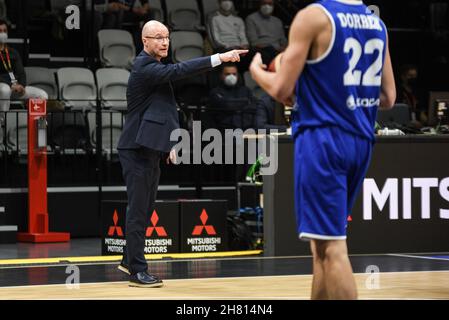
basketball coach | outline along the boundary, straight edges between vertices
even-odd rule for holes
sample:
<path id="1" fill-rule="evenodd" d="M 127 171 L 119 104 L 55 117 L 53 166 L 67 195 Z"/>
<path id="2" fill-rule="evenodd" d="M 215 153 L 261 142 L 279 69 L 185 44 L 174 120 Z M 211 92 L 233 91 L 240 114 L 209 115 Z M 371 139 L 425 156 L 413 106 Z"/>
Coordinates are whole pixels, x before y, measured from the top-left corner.
<path id="1" fill-rule="evenodd" d="M 177 108 L 171 82 L 201 73 L 209 71 L 224 62 L 239 62 L 241 54 L 245 54 L 248 50 L 233 50 L 225 53 L 194 59 L 176 64 L 161 64 L 161 59 L 167 57 L 170 43 L 169 30 L 162 24 L 156 21 L 149 21 L 144 26 L 142 32 L 143 50 L 136 58 L 133 65 L 128 83 L 127 94 L 127 114 L 125 124 L 117 148 L 127 189 L 128 207 L 126 218 L 126 245 L 124 249 L 122 261 L 118 269 L 130 275 L 129 285 L 135 287 L 159 287 L 163 285 L 162 281 L 155 276 L 148 273 L 148 266 L 144 255 L 145 235 L 145 229 L 155 202 L 160 176 L 160 162 L 162 158 L 166 159 L 167 163 L 176 161 L 176 153 L 172 149 L 175 143 L 169 140 L 171 132 L 179 127 Z"/>

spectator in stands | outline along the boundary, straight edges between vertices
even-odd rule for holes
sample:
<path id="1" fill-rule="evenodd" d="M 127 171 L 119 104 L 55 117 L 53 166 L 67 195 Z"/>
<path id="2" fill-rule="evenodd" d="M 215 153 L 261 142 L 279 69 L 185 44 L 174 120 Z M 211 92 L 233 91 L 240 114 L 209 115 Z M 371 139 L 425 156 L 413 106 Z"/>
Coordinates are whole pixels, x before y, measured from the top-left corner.
<path id="1" fill-rule="evenodd" d="M 26 86 L 26 76 L 20 55 L 17 51 L 6 44 L 8 37 L 8 28 L 7 24 L 4 20 L 0 20 L 0 56 L 1 60 L 0 69 L 0 112 L 8 111 L 10 107 L 10 99 L 20 99 L 37 98 L 48 99 L 48 96 L 46 92 L 36 87 Z"/>
<path id="2" fill-rule="evenodd" d="M 212 17 L 210 23 L 210 28 L 212 35 L 215 48 L 215 51 L 220 52 L 225 52 L 234 49 L 249 49 L 249 43 L 246 34 L 245 24 L 242 18 L 237 15 L 234 6 L 234 2 L 230 0 L 218 0 L 220 8 L 217 12 L 217 14 Z M 250 53 L 241 57 L 240 66 L 240 70 L 243 72 L 247 70 L 254 54 Z"/>
<path id="3" fill-rule="evenodd" d="M 95 0 L 95 18 L 94 25 L 96 35 L 100 29 L 122 29 L 124 23 L 129 25 L 129 31 L 132 33 L 137 52 L 142 51 L 142 44 L 140 40 L 142 27 L 145 22 L 153 19 L 153 15 L 148 0 Z"/>
<path id="4" fill-rule="evenodd" d="M 275 110 L 278 103 L 269 95 L 265 93 L 260 99 L 257 105 L 255 124 L 256 129 L 278 130 L 280 132 L 284 132 L 288 129 L 286 125 L 279 125 L 275 124 Z"/>
<path id="5" fill-rule="evenodd" d="M 259 10 L 249 15 L 246 20 L 246 26 L 247 34 L 251 47 L 262 54 L 263 63 L 269 64 L 275 56 L 286 48 L 287 42 L 282 21 L 278 18 L 272 15 L 274 8 L 274 4 L 273 0 L 261 0 Z"/>
<path id="6" fill-rule="evenodd" d="M 124 12 L 124 17 L 123 22 L 134 23 L 138 25 L 140 34 L 140 30 L 146 22 L 153 19 L 153 16 L 148 0 L 127 0 L 127 4 L 129 8 L 128 10 Z"/>
<path id="7" fill-rule="evenodd" d="M 407 104 L 411 110 L 412 122 L 419 122 L 422 124 L 426 124 L 428 120 L 425 108 L 425 105 L 422 104 L 419 98 L 421 94 L 418 85 L 418 70 L 416 66 L 412 65 L 403 65 L 400 69 L 400 82 L 397 86 L 397 102 Z"/>
<path id="8" fill-rule="evenodd" d="M 214 39 L 219 51 L 222 51 L 232 49 L 249 49 L 249 43 L 247 39 L 245 25 L 243 19 L 235 14 L 233 1 L 227 0 L 219 0 L 220 8 L 216 15 L 211 19 L 211 28 Z"/>
<path id="9" fill-rule="evenodd" d="M 119 29 L 121 26 L 122 15 L 122 11 L 129 8 L 123 6 L 123 4 L 117 2 L 113 2 L 108 0 L 95 0 L 95 6 L 94 4 L 95 14 L 95 30 L 97 31 L 101 29 Z"/>
<path id="10" fill-rule="evenodd" d="M 95 0 L 95 10 L 97 13 L 96 17 L 100 19 L 97 23 L 99 24 L 102 29 L 121 29 L 123 21 L 139 22 L 138 23 L 146 21 L 150 18 L 150 8 L 149 3 L 142 0 Z"/>
<path id="11" fill-rule="evenodd" d="M 254 127 L 254 122 L 257 100 L 253 95 L 250 89 L 243 85 L 241 81 L 239 81 L 239 75 L 237 65 L 231 63 L 227 63 L 222 65 L 221 80 L 219 85 L 210 91 L 209 98 L 209 103 L 212 109 L 213 108 L 221 109 L 216 113 L 215 121 L 220 128 L 240 128 L 244 129 Z"/>

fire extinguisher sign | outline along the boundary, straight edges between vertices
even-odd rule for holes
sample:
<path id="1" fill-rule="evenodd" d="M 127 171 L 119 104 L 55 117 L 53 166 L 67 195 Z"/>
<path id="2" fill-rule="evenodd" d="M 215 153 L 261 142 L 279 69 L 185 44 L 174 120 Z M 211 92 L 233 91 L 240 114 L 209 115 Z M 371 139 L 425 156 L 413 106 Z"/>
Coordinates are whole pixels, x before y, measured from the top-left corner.
<path id="1" fill-rule="evenodd" d="M 46 114 L 46 100 L 40 99 L 30 99 L 29 102 L 28 107 L 29 105 L 29 114 L 32 116 L 45 116 Z"/>

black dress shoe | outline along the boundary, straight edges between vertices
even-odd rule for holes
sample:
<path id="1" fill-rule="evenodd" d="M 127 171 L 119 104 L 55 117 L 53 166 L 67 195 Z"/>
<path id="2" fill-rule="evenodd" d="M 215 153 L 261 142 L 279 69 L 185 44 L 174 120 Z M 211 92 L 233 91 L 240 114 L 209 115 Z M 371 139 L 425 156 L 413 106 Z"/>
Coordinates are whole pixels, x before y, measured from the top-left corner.
<path id="1" fill-rule="evenodd" d="M 138 273 L 134 275 L 131 275 L 130 278 L 129 286 L 134 287 L 141 287 L 145 288 L 162 287 L 164 283 L 160 279 L 153 275 L 149 274 L 145 271 Z"/>
<path id="2" fill-rule="evenodd" d="M 118 265 L 118 270 L 119 270 L 127 274 L 128 275 L 130 275 L 129 266 L 122 260 L 119 266 Z"/>

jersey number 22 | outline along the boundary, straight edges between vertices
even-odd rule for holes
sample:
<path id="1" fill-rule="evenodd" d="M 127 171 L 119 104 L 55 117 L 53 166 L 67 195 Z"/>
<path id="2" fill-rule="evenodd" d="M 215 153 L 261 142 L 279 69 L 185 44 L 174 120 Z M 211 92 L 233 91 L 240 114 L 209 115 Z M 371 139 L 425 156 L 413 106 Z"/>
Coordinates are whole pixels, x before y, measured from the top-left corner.
<path id="1" fill-rule="evenodd" d="M 354 38 L 348 38 L 345 43 L 344 48 L 344 52 L 348 54 L 352 53 L 349 63 L 349 68 L 344 75 L 344 86 L 381 86 L 381 82 L 382 58 L 384 47 L 384 41 L 377 39 L 372 39 L 366 42 L 363 52 L 362 46 L 359 41 Z M 355 69 L 363 54 L 370 55 L 377 53 L 377 57 L 374 62 L 362 76 L 362 71 Z"/>

